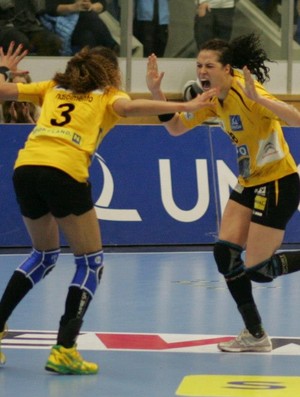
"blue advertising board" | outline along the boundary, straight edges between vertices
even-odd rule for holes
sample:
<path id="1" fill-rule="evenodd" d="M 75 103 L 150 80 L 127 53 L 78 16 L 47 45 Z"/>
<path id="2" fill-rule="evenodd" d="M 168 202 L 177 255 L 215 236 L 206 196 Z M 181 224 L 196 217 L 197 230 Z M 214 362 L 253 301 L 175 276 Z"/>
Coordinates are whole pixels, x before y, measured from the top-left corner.
<path id="1" fill-rule="evenodd" d="M 211 158 L 207 155 L 210 151 L 208 127 L 192 131 L 190 136 L 186 135 L 179 138 L 170 137 L 162 126 L 123 126 L 117 128 L 105 139 L 99 151 L 100 159 L 97 155 L 91 168 L 91 179 L 94 187 L 95 201 L 95 206 L 102 225 L 103 237 L 107 244 L 117 244 L 120 240 L 125 244 L 174 244 L 210 242 L 216 230 L 216 219 L 214 199 L 214 194 L 210 189 L 209 182 L 212 178 Z M 106 181 L 99 179 L 99 163 L 106 171 Z M 110 191 L 111 200 L 104 201 L 100 195 L 107 197 L 106 191 Z M 192 223 L 197 231 L 190 227 Z"/>
<path id="2" fill-rule="evenodd" d="M 101 227 L 104 246 L 125 245 L 175 245 L 212 244 L 217 237 L 220 218 L 231 189 L 236 184 L 236 162 L 235 148 L 219 127 L 201 126 L 180 137 L 173 137 L 168 134 L 164 127 L 156 125 L 117 125 L 105 138 L 94 158 L 90 170 L 90 178 L 92 183 L 94 204 Z M 11 179 L 15 157 L 33 126 L 27 125 L 0 125 L 0 212 L 1 216 L 0 229 L 0 247 L 29 246 L 30 242 L 21 218 L 15 198 Z M 300 242 L 300 215 L 298 211 L 289 223 L 284 242 Z M 300 145 L 299 129 L 287 128 L 285 134 L 298 164 L 300 160 L 300 154 L 297 149 Z M 62 238 L 62 245 L 66 244 Z"/>

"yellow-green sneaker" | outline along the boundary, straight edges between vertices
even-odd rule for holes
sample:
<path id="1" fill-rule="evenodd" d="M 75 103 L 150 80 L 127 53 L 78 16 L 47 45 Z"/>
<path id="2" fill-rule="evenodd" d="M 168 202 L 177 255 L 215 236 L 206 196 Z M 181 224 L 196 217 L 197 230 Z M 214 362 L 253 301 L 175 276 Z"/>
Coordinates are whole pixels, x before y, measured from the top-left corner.
<path id="1" fill-rule="evenodd" d="M 45 369 L 48 371 L 55 372 L 61 374 L 72 374 L 83 375 L 96 374 L 99 369 L 97 364 L 95 363 L 84 361 L 75 346 L 71 348 L 66 348 L 60 345 L 56 345 L 52 347 Z"/>
<path id="2" fill-rule="evenodd" d="M 5 325 L 4 329 L 1 333 L 0 331 L 0 365 L 4 365 L 6 361 L 6 358 L 4 354 L 1 350 L 1 341 L 7 334 L 8 330 L 7 325 Z"/>

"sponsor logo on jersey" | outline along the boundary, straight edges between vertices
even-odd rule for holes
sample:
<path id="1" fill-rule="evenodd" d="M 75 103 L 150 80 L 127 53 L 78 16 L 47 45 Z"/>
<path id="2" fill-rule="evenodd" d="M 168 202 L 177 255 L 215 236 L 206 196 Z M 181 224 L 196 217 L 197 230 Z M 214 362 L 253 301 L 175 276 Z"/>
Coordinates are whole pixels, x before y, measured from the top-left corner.
<path id="1" fill-rule="evenodd" d="M 241 119 L 239 115 L 231 115 L 229 116 L 230 120 L 230 124 L 232 131 L 242 131 L 243 129 L 243 127 Z"/>

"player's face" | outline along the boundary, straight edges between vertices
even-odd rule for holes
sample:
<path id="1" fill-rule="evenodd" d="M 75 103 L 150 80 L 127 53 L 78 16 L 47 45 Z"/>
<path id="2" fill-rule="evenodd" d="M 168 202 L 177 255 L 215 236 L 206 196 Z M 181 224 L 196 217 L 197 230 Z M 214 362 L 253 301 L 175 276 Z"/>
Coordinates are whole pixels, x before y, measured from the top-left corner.
<path id="1" fill-rule="evenodd" d="M 231 79 L 230 69 L 231 71 L 230 65 L 222 65 L 219 61 L 219 55 L 217 51 L 209 50 L 201 50 L 197 58 L 197 75 L 202 87 L 203 91 L 206 91 L 212 88 L 218 88 L 222 92 L 228 89 Z"/>

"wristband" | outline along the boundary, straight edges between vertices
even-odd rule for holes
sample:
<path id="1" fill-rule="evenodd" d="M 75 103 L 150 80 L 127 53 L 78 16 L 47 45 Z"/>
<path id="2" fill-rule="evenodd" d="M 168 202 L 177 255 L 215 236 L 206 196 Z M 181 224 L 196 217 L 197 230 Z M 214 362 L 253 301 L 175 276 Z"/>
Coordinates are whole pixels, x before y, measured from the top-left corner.
<path id="1" fill-rule="evenodd" d="M 170 114 L 166 114 L 158 115 L 159 120 L 162 122 L 167 122 L 171 120 L 175 115 L 175 113 L 168 113 Z"/>
<path id="2" fill-rule="evenodd" d="M 4 66 L 0 66 L 0 74 L 4 75 L 5 79 L 5 81 L 9 78 L 10 70 L 9 68 Z"/>

